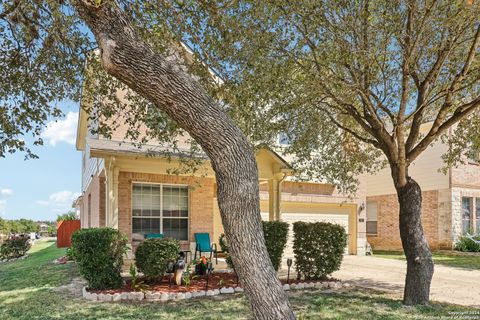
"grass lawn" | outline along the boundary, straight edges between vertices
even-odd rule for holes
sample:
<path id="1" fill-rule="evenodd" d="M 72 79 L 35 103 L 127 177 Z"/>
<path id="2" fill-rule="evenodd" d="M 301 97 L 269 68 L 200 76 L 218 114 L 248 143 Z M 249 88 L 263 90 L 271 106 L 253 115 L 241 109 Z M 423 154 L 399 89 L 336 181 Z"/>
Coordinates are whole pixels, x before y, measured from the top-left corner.
<path id="1" fill-rule="evenodd" d="M 28 259 L 4 264 L 0 264 L 0 319 L 146 319 L 250 319 L 251 317 L 246 300 L 243 295 L 219 296 L 214 299 L 201 298 L 178 302 L 156 303 L 96 303 L 54 292 L 53 288 L 70 282 L 72 278 L 78 276 L 74 265 L 53 265 L 52 260 L 64 254 L 64 249 L 57 249 L 54 242 L 39 242 L 32 249 Z M 448 317 L 451 312 L 466 312 L 468 308 L 436 303 L 431 306 L 414 308 L 402 306 L 398 299 L 381 293 L 360 289 L 352 289 L 347 291 L 330 293 L 318 291 L 289 292 L 290 300 L 297 314 L 303 319 L 411 319 Z"/>
<path id="2" fill-rule="evenodd" d="M 433 252 L 432 255 L 433 255 L 434 263 L 438 265 L 443 265 L 447 266 L 460 268 L 474 270 L 480 270 L 480 255 L 475 255 L 463 254 L 459 252 Z M 374 251 L 374 256 L 378 257 L 394 259 L 405 260 L 405 256 L 403 252 L 397 251 Z"/>

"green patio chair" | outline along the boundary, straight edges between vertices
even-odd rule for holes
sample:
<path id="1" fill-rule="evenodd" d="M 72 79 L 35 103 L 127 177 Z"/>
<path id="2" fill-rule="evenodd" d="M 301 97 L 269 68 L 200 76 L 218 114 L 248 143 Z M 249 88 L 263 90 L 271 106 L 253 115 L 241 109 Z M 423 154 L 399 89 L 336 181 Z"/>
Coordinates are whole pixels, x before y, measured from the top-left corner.
<path id="1" fill-rule="evenodd" d="M 194 233 L 196 245 L 195 250 L 195 254 L 194 259 L 198 258 L 197 257 L 197 252 L 199 252 L 199 257 L 203 256 L 202 255 L 202 252 L 206 253 L 210 253 L 210 260 L 212 259 L 212 255 L 215 255 L 216 263 L 217 265 L 218 263 L 217 247 L 215 243 L 211 243 L 209 233 Z"/>
<path id="2" fill-rule="evenodd" d="M 163 233 L 150 233 L 145 235 L 145 239 L 163 239 L 164 237 Z"/>

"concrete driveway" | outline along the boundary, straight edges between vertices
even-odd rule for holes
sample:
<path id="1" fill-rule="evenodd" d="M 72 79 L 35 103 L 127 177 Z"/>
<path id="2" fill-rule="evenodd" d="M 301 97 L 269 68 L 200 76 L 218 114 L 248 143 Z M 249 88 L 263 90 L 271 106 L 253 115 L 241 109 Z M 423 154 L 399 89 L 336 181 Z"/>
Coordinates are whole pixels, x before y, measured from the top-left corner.
<path id="1" fill-rule="evenodd" d="M 347 281 L 359 286 L 382 290 L 403 295 L 403 288 L 406 271 L 406 262 L 399 260 L 379 258 L 372 256 L 345 256 L 341 269 L 333 274 L 333 276 L 342 280 Z M 480 271 L 475 271 L 443 266 L 439 265 L 435 265 L 435 270 L 431 290 L 431 299 L 437 301 L 469 306 L 475 306 L 480 307 Z"/>

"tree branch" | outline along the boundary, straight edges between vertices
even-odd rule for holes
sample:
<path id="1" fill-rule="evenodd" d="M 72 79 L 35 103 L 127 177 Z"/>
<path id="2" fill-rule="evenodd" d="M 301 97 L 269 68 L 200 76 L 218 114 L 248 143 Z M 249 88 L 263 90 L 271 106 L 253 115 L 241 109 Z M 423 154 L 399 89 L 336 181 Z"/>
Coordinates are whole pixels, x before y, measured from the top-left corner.
<path id="1" fill-rule="evenodd" d="M 410 163 L 414 161 L 426 148 L 444 132 L 454 125 L 454 124 L 468 116 L 478 108 L 480 108 L 480 96 L 473 100 L 468 103 L 462 105 L 457 108 L 451 117 L 440 125 L 432 127 L 428 134 L 408 153 L 407 158 Z"/>
<path id="2" fill-rule="evenodd" d="M 0 14 L 0 19 L 3 19 L 7 17 L 7 16 L 15 11 L 19 5 L 21 1 L 22 0 L 13 0 L 12 4 L 8 7 L 2 12 Z"/>
<path id="3" fill-rule="evenodd" d="M 407 152 L 412 151 L 413 147 L 418 139 L 421 125 L 423 122 L 425 109 L 428 105 L 425 100 L 433 79 L 437 77 L 452 47 L 456 37 L 452 39 L 447 40 L 447 44 L 440 52 L 434 65 L 422 83 L 421 83 L 417 99 L 417 103 L 416 110 L 414 114 L 410 131 L 406 144 L 406 148 Z M 480 40 L 480 26 L 478 26 L 471 46 L 465 62 L 460 72 L 456 75 L 446 93 L 445 102 L 438 113 L 433 125 L 432 130 L 439 127 L 441 122 L 443 121 L 449 108 L 452 104 L 452 96 L 457 90 L 457 86 L 464 79 L 470 68 L 474 59 Z"/>
<path id="4" fill-rule="evenodd" d="M 358 133 L 356 132 L 352 129 L 342 124 L 333 116 L 331 112 L 329 112 L 323 108 L 319 107 L 317 108 L 320 108 L 337 127 L 349 133 L 359 140 L 369 144 L 371 144 L 378 148 L 380 147 L 378 141 L 371 139 L 366 138 L 362 136 Z"/>
<path id="5" fill-rule="evenodd" d="M 249 142 L 242 132 L 222 109 L 218 102 L 210 96 L 194 77 L 187 72 L 185 67 L 155 52 L 151 46 L 140 37 L 129 19 L 121 10 L 115 1 L 102 1 L 97 5 L 97 1 L 87 0 L 76 0 L 74 4 L 80 16 L 91 30 L 99 46 L 102 65 L 107 72 L 127 85 L 138 94 L 147 99 L 173 119 L 198 142 L 210 159 L 217 183 L 217 195 L 222 223 L 229 241 L 233 260 L 241 282 L 245 288 L 255 319 L 295 319 L 294 315 L 284 291 L 268 256 L 262 231 L 259 203 L 258 171 L 253 151 Z M 247 229 L 253 236 L 244 236 Z"/>

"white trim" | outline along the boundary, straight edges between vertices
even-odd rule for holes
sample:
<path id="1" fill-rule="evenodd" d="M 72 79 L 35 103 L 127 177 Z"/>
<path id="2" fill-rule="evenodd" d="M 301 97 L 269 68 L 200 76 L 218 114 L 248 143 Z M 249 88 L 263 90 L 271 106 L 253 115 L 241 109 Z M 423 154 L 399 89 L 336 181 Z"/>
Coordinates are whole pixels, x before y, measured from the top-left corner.
<path id="1" fill-rule="evenodd" d="M 142 184 L 161 185 L 172 186 L 180 186 L 189 187 L 189 185 L 187 184 L 180 184 L 164 183 L 152 182 L 138 181 L 134 181 L 132 180 L 131 182 L 133 187 L 134 182 L 135 183 Z"/>

